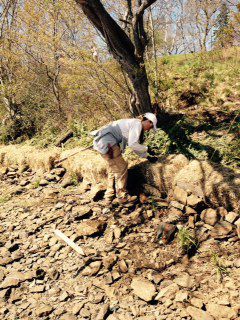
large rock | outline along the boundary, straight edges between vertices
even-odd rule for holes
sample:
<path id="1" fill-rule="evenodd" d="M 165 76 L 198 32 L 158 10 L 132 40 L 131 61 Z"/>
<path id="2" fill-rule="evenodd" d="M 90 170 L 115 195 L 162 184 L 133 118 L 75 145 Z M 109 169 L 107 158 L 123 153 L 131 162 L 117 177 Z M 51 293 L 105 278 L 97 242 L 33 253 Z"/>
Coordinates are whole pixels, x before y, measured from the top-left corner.
<path id="1" fill-rule="evenodd" d="M 194 320 L 214 320 L 214 319 L 209 313 L 199 309 L 195 307 L 189 306 L 188 306 L 186 310 L 192 318 Z"/>
<path id="2" fill-rule="evenodd" d="M 216 239 L 218 239 L 225 238 L 228 234 L 232 232 L 233 228 L 232 224 L 226 221 L 221 221 L 215 225 L 211 232 L 211 236 Z"/>
<path id="3" fill-rule="evenodd" d="M 187 193 L 184 189 L 180 188 L 177 185 L 174 189 L 173 194 L 174 199 L 185 205 L 186 205 L 187 201 Z"/>
<path id="4" fill-rule="evenodd" d="M 179 286 L 175 283 L 174 283 L 170 284 L 170 285 L 166 287 L 161 289 L 157 295 L 155 299 L 155 300 L 159 300 L 164 297 L 167 298 L 174 298 L 177 292 L 179 292 Z"/>
<path id="5" fill-rule="evenodd" d="M 40 317 L 45 317 L 49 315 L 53 310 L 53 307 L 50 305 L 39 305 L 41 306 L 37 307 L 35 311 L 37 316 Z"/>
<path id="6" fill-rule="evenodd" d="M 201 218 L 205 223 L 210 225 L 213 226 L 217 223 L 218 219 L 218 215 L 216 210 L 210 208 L 208 209 L 203 210 L 200 216 Z"/>
<path id="7" fill-rule="evenodd" d="M 193 160 L 189 162 L 189 164 L 185 166 L 174 176 L 173 186 L 177 186 L 181 188 L 191 192 L 195 195 L 201 198 L 207 199 L 212 205 L 219 207 L 219 206 L 237 208 L 239 203 L 240 195 L 240 182 L 239 175 L 235 174 L 235 177 L 232 177 L 232 170 L 231 172 L 224 168 L 220 168 L 219 166 L 214 166 L 206 161 Z"/>
<path id="8" fill-rule="evenodd" d="M 104 228 L 106 224 L 104 221 L 100 220 L 88 220 L 90 221 L 85 221 L 80 224 L 77 228 L 77 234 L 80 236 L 90 236 L 103 231 Z"/>
<path id="9" fill-rule="evenodd" d="M 237 319 L 237 312 L 233 308 L 226 306 L 213 303 L 208 303 L 206 306 L 207 312 L 208 312 L 216 319 L 226 318 L 229 319 Z"/>
<path id="10" fill-rule="evenodd" d="M 181 276 L 174 279 L 174 282 L 178 285 L 185 288 L 192 288 L 194 286 L 195 282 L 194 278 L 192 278 L 189 274 L 185 273 L 184 272 Z"/>
<path id="11" fill-rule="evenodd" d="M 149 301 L 153 300 L 153 299 L 156 294 L 156 289 L 154 285 L 148 280 L 144 278 L 140 277 L 136 277 L 132 279 L 131 287 L 136 295 L 145 301 L 149 302 Z"/>
<path id="12" fill-rule="evenodd" d="M 239 214 L 238 214 L 234 212 L 230 212 L 225 216 L 225 220 L 230 223 L 234 223 L 237 219 L 238 217 L 239 219 Z"/>

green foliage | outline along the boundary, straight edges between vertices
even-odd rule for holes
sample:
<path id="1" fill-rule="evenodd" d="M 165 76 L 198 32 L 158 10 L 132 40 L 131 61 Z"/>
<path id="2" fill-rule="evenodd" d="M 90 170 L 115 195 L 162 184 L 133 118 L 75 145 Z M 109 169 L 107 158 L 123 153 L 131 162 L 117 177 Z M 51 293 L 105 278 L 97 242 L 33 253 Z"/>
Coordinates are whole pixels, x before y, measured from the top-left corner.
<path id="1" fill-rule="evenodd" d="M 29 117 L 24 117 L 20 116 L 22 117 L 16 117 L 15 119 L 11 119 L 7 120 L 5 124 L 0 126 L 0 141 L 4 144 L 13 143 L 11 142 L 17 143 L 21 142 L 27 138 L 31 138 L 35 133 L 36 132 L 35 127 L 33 120 Z"/>
<path id="2" fill-rule="evenodd" d="M 211 260 L 212 264 L 216 271 L 218 280 L 221 281 L 222 281 L 224 276 L 229 274 L 229 270 L 228 272 L 227 267 L 225 267 L 223 262 L 220 258 L 216 252 L 212 252 L 211 256 Z"/>
<path id="3" fill-rule="evenodd" d="M 220 11 L 217 18 L 216 24 L 216 28 L 214 32 L 214 42 L 216 47 L 219 46 L 223 48 L 229 45 L 229 38 L 230 32 L 229 28 L 230 18 L 229 16 L 230 12 L 228 7 L 226 3 L 223 3 L 221 6 Z"/>
<path id="4" fill-rule="evenodd" d="M 54 145 L 55 142 L 58 135 L 59 133 L 60 135 L 60 128 L 50 123 L 46 123 L 42 132 L 40 132 L 34 136 L 31 140 L 26 142 L 28 144 L 37 146 L 39 148 L 45 148 Z"/>
<path id="5" fill-rule="evenodd" d="M 178 236 L 177 236 L 180 246 L 184 253 L 189 254 L 191 250 L 192 252 L 193 250 L 195 251 L 198 247 L 198 241 L 190 230 L 186 228 L 181 228 L 178 233 Z"/>
<path id="6" fill-rule="evenodd" d="M 79 142 L 79 144 L 83 147 L 87 147 L 91 145 L 92 145 L 93 138 L 89 135 L 89 130 L 85 124 L 74 121 L 70 126 L 74 133 L 74 138 L 76 138 Z"/>
<path id="7" fill-rule="evenodd" d="M 162 130 L 159 129 L 156 133 L 155 133 L 151 131 L 146 135 L 146 143 L 156 154 L 157 155 L 164 155 L 169 153 L 170 151 L 171 142 L 168 135 Z"/>
<path id="8" fill-rule="evenodd" d="M 37 180 L 33 182 L 33 188 L 35 189 L 39 188 L 40 184 L 40 179 L 37 179 Z"/>
<path id="9" fill-rule="evenodd" d="M 79 183 L 79 179 L 77 174 L 75 173 L 71 173 L 71 181 L 74 186 L 77 186 Z"/>

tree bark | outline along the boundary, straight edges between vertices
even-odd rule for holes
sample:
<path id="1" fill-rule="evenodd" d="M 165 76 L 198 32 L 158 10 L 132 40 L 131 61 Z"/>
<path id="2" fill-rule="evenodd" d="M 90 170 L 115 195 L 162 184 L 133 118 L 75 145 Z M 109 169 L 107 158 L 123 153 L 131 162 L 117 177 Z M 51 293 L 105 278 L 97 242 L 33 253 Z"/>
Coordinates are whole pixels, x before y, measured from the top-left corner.
<path id="1" fill-rule="evenodd" d="M 87 17 L 100 32 L 105 39 L 109 49 L 113 56 L 119 63 L 128 76 L 132 84 L 135 96 L 136 96 L 136 103 L 132 111 L 136 115 L 151 111 L 152 111 L 151 101 L 149 93 L 149 85 L 143 57 L 145 46 L 145 35 L 143 27 L 143 18 L 144 10 L 157 0 L 149 0 L 139 1 L 139 7 L 132 20 L 133 21 L 134 35 L 134 45 L 129 37 L 125 32 L 110 15 L 105 9 L 100 0 L 75 0 L 77 4 L 81 7 L 84 13 Z"/>

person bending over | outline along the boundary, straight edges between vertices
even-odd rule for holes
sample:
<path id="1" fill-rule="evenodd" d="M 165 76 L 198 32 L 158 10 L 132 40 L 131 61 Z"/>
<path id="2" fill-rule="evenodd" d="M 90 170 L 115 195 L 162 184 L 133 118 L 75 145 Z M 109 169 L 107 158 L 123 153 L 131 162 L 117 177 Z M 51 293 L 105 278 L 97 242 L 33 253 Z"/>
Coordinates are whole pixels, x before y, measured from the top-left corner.
<path id="1" fill-rule="evenodd" d="M 115 188 L 117 197 L 120 203 L 124 203 L 130 201 L 131 198 L 127 192 L 128 165 L 121 154 L 125 151 L 126 146 L 128 146 L 138 155 L 143 158 L 147 158 L 149 161 L 153 162 L 157 161 L 157 157 L 154 157 L 153 151 L 148 147 L 142 144 L 141 141 L 144 133 L 152 129 L 155 131 L 157 130 L 157 117 L 152 113 L 147 113 L 139 118 L 125 119 L 121 119 L 113 122 L 91 133 L 94 137 L 93 145 L 93 149 L 99 152 L 106 162 L 108 171 L 108 181 L 105 196 L 106 203 L 111 203 L 111 202 L 115 196 Z"/>

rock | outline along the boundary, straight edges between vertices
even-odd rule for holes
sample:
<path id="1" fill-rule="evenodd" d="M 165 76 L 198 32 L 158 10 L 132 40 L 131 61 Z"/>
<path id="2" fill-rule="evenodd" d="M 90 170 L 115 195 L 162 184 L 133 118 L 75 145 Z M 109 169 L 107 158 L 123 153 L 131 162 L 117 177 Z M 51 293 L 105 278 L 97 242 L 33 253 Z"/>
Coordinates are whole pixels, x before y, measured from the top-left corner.
<path id="1" fill-rule="evenodd" d="M 49 184 L 49 182 L 45 179 L 41 179 L 39 182 L 40 187 L 41 186 L 45 186 Z"/>
<path id="2" fill-rule="evenodd" d="M 65 168 L 57 168 L 53 169 L 49 172 L 54 175 L 63 176 L 65 174 L 66 170 Z"/>
<path id="3" fill-rule="evenodd" d="M 170 204 L 170 206 L 174 207 L 178 209 L 183 210 L 184 209 L 184 205 L 177 201 L 171 201 Z"/>
<path id="4" fill-rule="evenodd" d="M 111 306 L 107 303 L 103 305 L 100 309 L 95 320 L 104 320 L 108 312 L 109 312 L 110 307 Z"/>
<path id="5" fill-rule="evenodd" d="M 194 208 L 198 206 L 199 204 L 203 202 L 203 199 L 193 194 L 187 197 L 187 205 Z"/>
<path id="6" fill-rule="evenodd" d="M 0 285 L 0 289 L 5 289 L 9 287 L 13 287 L 18 286 L 18 285 L 21 281 L 20 279 L 9 277 L 7 277 Z"/>
<path id="7" fill-rule="evenodd" d="M 102 184 L 95 184 L 91 189 L 89 196 L 89 198 L 93 200 L 94 201 L 98 201 L 102 199 L 103 199 L 104 194 L 106 190 L 106 187 Z"/>
<path id="8" fill-rule="evenodd" d="M 178 302 L 184 302 L 188 300 L 188 292 L 184 291 L 180 291 L 176 294 L 175 299 L 175 301 Z"/>
<path id="9" fill-rule="evenodd" d="M 174 188 L 173 195 L 174 199 L 179 202 L 183 204 L 184 205 L 186 205 L 187 201 L 187 192 L 183 189 L 182 189 L 177 186 Z"/>
<path id="10" fill-rule="evenodd" d="M 180 286 L 186 288 L 191 288 L 193 287 L 195 283 L 194 278 L 193 278 L 186 273 L 184 273 L 179 277 L 175 278 L 173 281 Z"/>
<path id="11" fill-rule="evenodd" d="M 36 308 L 35 312 L 37 316 L 41 317 L 45 317 L 49 315 L 53 310 L 53 307 L 50 305 L 43 305 L 36 307 Z"/>
<path id="12" fill-rule="evenodd" d="M 208 312 L 216 319 L 225 318 L 229 319 L 233 319 L 235 320 L 237 317 L 237 312 L 230 307 L 221 305 L 214 303 L 208 303 L 206 306 L 207 313 Z"/>
<path id="13" fill-rule="evenodd" d="M 119 280 L 121 277 L 120 273 L 117 271 L 115 270 L 111 273 L 113 281 Z"/>
<path id="14" fill-rule="evenodd" d="M 19 185 L 23 187 L 30 183 L 30 181 L 26 180 L 21 180 L 19 184 Z"/>
<path id="15" fill-rule="evenodd" d="M 218 215 L 219 215 L 223 220 L 228 213 L 227 210 L 223 207 L 218 207 L 217 210 L 216 209 Z"/>
<path id="16" fill-rule="evenodd" d="M 67 175 L 63 178 L 63 179 L 61 183 L 61 187 L 64 188 L 65 188 L 74 184 L 74 182 L 71 176 Z"/>
<path id="17" fill-rule="evenodd" d="M 117 260 L 117 256 L 115 254 L 112 254 L 108 255 L 109 256 L 103 258 L 102 260 L 103 264 L 106 269 L 111 269 L 116 262 Z"/>
<path id="18" fill-rule="evenodd" d="M 77 317 L 74 315 L 70 313 L 67 313 L 63 315 L 58 319 L 61 320 L 77 320 Z"/>
<path id="19" fill-rule="evenodd" d="M 90 265 L 85 268 L 82 272 L 82 275 L 86 276 L 89 275 L 96 275 L 99 271 L 101 267 L 102 263 L 101 261 L 95 261 L 91 263 L 90 264 Z"/>
<path id="20" fill-rule="evenodd" d="M 56 210 L 61 209 L 64 207 L 65 203 L 61 202 L 58 202 L 55 206 L 55 208 Z"/>
<path id="21" fill-rule="evenodd" d="M 208 209 L 203 210 L 200 216 L 201 220 L 203 220 L 205 223 L 210 225 L 213 226 L 217 223 L 218 219 L 218 215 L 216 210 L 210 208 Z"/>
<path id="22" fill-rule="evenodd" d="M 120 260 L 118 264 L 119 265 L 119 269 L 122 273 L 126 273 L 128 270 L 128 268 L 126 262 L 124 260 Z"/>
<path id="23" fill-rule="evenodd" d="M 184 218 L 184 215 L 182 211 L 176 208 L 172 207 L 171 207 L 168 212 L 168 214 L 164 218 L 164 222 L 167 223 L 176 223 L 180 221 Z"/>
<path id="24" fill-rule="evenodd" d="M 240 258 L 238 258 L 238 259 L 234 261 L 234 266 L 238 268 L 240 268 Z"/>
<path id="25" fill-rule="evenodd" d="M 230 212 L 225 216 L 225 220 L 228 222 L 233 224 L 237 219 L 239 216 L 237 213 L 233 212 Z"/>
<path id="26" fill-rule="evenodd" d="M 85 221 L 80 224 L 77 228 L 77 234 L 80 236 L 90 236 L 103 231 L 106 224 L 104 221 L 100 220 L 88 220 L 90 221 Z"/>
<path id="27" fill-rule="evenodd" d="M 77 220 L 85 218 L 89 218 L 91 215 L 93 211 L 92 210 L 89 206 L 77 205 L 72 208 L 72 213 L 74 216 L 76 221 Z"/>
<path id="28" fill-rule="evenodd" d="M 43 292 L 45 291 L 45 285 L 38 285 L 36 286 L 35 286 L 31 288 L 30 287 L 30 292 L 34 293 Z"/>
<path id="29" fill-rule="evenodd" d="M 195 307 L 189 306 L 188 306 L 186 310 L 192 318 L 194 320 L 214 320 L 214 319 L 209 313 L 199 309 Z"/>
<path id="30" fill-rule="evenodd" d="M 226 221 L 219 221 L 214 227 L 211 232 L 211 236 L 216 239 L 220 239 L 225 237 L 230 233 L 232 232 L 233 228 L 232 224 Z"/>
<path id="31" fill-rule="evenodd" d="M 186 206 L 185 209 L 186 214 L 189 215 L 193 215 L 197 214 L 196 210 L 195 210 L 192 208 L 188 206 Z"/>
<path id="32" fill-rule="evenodd" d="M 44 178 L 48 181 L 50 182 L 55 181 L 56 181 L 58 177 L 57 177 L 54 175 L 50 173 L 46 174 L 45 174 Z"/>
<path id="33" fill-rule="evenodd" d="M 155 300 L 159 300 L 164 297 L 169 298 L 174 298 L 176 294 L 179 290 L 179 286 L 175 283 L 172 283 L 172 284 L 160 290 L 160 291 L 155 298 Z"/>
<path id="34" fill-rule="evenodd" d="M 188 222 L 188 226 L 191 228 L 195 228 L 195 220 L 194 216 L 189 216 Z"/>
<path id="35" fill-rule="evenodd" d="M 228 207 L 226 206 L 232 205 L 233 211 L 239 207 L 240 187 L 240 179 L 236 177 L 231 178 L 227 178 L 224 171 L 217 168 L 207 161 L 192 160 L 179 171 L 177 173 L 172 180 L 173 185 L 176 185 L 200 197 L 207 199 L 210 204 L 216 207 L 219 206 Z M 164 179 L 165 185 L 166 183 Z"/>
<path id="36" fill-rule="evenodd" d="M 114 235 L 115 240 L 116 239 L 120 239 L 122 231 L 121 230 L 119 227 L 114 227 L 113 231 Z"/>
<path id="37" fill-rule="evenodd" d="M 203 301 L 201 299 L 193 297 L 190 301 L 191 304 L 197 308 L 202 309 L 203 305 Z"/>
<path id="38" fill-rule="evenodd" d="M 152 300 L 156 294 L 156 289 L 154 285 L 148 280 L 144 278 L 140 277 L 136 277 L 132 279 L 131 287 L 134 291 L 135 294 L 142 299 L 147 302 L 152 301 Z"/>
<path id="39" fill-rule="evenodd" d="M 224 295 L 226 296 L 223 296 L 216 301 L 218 303 L 216 304 L 222 305 L 229 306 L 230 304 L 229 296 L 228 295 Z"/>

